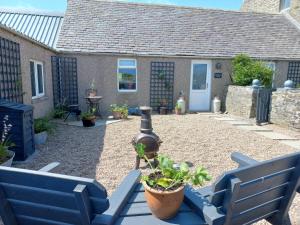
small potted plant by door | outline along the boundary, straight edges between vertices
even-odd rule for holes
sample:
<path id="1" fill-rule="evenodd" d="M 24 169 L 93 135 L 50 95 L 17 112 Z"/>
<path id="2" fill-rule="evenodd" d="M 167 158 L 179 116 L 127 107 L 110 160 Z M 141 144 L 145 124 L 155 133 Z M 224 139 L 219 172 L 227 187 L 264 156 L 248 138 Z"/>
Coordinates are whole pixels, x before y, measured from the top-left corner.
<path id="1" fill-rule="evenodd" d="M 96 109 L 92 109 L 86 112 L 82 113 L 81 112 L 81 117 L 82 123 L 84 127 L 91 127 L 95 126 L 96 121 L 95 110 Z"/>
<path id="2" fill-rule="evenodd" d="M 48 133 L 52 132 L 53 130 L 53 126 L 50 122 L 48 117 L 47 119 L 46 117 L 44 118 L 39 118 L 34 120 L 34 130 L 35 134 L 34 136 L 35 144 L 38 145 L 44 145 L 46 142 L 48 137 Z"/>
<path id="3" fill-rule="evenodd" d="M 6 115 L 3 120 L 3 129 L 1 133 L 0 145 L 0 166 L 5 166 L 10 167 L 12 164 L 15 154 L 14 152 L 9 150 L 9 148 L 14 146 L 14 144 L 10 141 L 8 136 L 10 131 L 11 131 L 12 125 L 7 123 L 9 119 L 7 115 Z"/>
<path id="4" fill-rule="evenodd" d="M 160 101 L 159 112 L 161 115 L 165 115 L 168 114 L 168 108 L 167 107 L 168 103 L 167 99 L 163 99 Z"/>
<path id="5" fill-rule="evenodd" d="M 137 154 L 147 162 L 151 169 L 150 174 L 142 176 L 142 181 L 145 191 L 145 197 L 149 207 L 151 211 L 157 218 L 162 219 L 169 219 L 175 216 L 181 205 L 183 201 L 184 197 L 184 188 L 186 184 L 190 183 L 194 185 L 203 185 L 205 181 L 211 180 L 211 177 L 208 173 L 203 167 L 199 167 L 192 173 L 186 163 L 176 164 L 169 157 L 162 155 L 158 155 L 157 158 L 158 165 L 155 169 L 149 161 L 144 151 L 145 147 L 143 144 L 137 144 L 136 147 Z"/>
<path id="6" fill-rule="evenodd" d="M 175 111 L 176 115 L 181 115 L 182 114 L 180 105 L 177 103 L 176 102 Z"/>
<path id="7" fill-rule="evenodd" d="M 110 109 L 112 113 L 114 119 L 127 119 L 128 117 L 128 106 L 126 104 L 122 105 L 112 104 L 110 107 Z"/>

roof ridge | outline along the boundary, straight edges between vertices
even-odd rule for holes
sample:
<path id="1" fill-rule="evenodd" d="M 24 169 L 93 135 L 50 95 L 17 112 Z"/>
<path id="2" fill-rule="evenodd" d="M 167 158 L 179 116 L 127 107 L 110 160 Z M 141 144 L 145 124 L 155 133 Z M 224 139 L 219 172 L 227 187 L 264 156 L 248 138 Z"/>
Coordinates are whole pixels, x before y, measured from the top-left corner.
<path id="1" fill-rule="evenodd" d="M 0 13 L 10 13 L 19 14 L 36 15 L 44 16 L 59 17 L 63 17 L 66 15 L 63 12 L 55 11 L 38 10 L 30 9 L 11 8 L 0 8 Z"/>
<path id="2" fill-rule="evenodd" d="M 105 2 L 118 3 L 128 5 L 138 5 L 150 7 L 155 7 L 155 6 L 171 8 L 186 9 L 209 11 L 229 12 L 233 13 L 244 14 L 255 14 L 262 15 L 260 14 L 267 15 L 280 15 L 280 13 L 274 13 L 256 12 L 246 12 L 238 10 L 231 10 L 225 9 L 211 8 L 197 7 L 189 6 L 185 6 L 170 4 L 164 3 L 166 4 L 160 3 L 149 3 L 133 2 L 129 2 L 125 0 L 84 0 L 86 1 Z"/>

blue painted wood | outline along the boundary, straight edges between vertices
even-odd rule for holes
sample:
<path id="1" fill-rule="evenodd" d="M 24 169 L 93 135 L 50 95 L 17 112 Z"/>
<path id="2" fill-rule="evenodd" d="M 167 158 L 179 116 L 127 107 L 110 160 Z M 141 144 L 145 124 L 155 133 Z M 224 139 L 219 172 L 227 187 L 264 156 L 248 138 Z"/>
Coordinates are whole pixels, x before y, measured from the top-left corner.
<path id="1" fill-rule="evenodd" d="M 141 172 L 137 170 L 132 170 L 127 176 L 118 188 L 112 195 L 109 199 L 110 205 L 110 207 L 101 215 L 97 215 L 93 221 L 92 222 L 93 225 L 105 224 L 110 225 L 108 224 L 113 224 L 114 222 L 118 217 L 123 208 L 127 203 L 132 193 L 134 193 L 136 186 L 139 184 Z"/>
<path id="2" fill-rule="evenodd" d="M 67 224 L 82 225 L 91 224 L 86 221 L 91 221 L 95 215 L 101 214 L 108 209 L 109 205 L 106 191 L 102 185 L 91 179 L 62 175 L 39 171 L 34 171 L 14 168 L 0 167 L 0 187 L 3 191 L 2 195 L 10 206 L 17 221 L 17 225 L 29 224 L 50 225 L 57 224 L 62 225 Z M 0 215 L 4 218 L 4 211 L 0 209 Z M 12 224 L 4 221 L 6 225 Z"/>
<path id="3" fill-rule="evenodd" d="M 0 214 L 2 219 L 5 224 L 16 225 L 18 225 L 14 214 L 10 204 L 6 198 L 5 195 L 3 188 L 0 185 L 0 200 L 1 204 L 0 205 Z"/>
<path id="4" fill-rule="evenodd" d="M 226 220 L 225 224 L 250 224 L 265 218 L 273 224 L 282 224 L 289 221 L 288 212 L 292 201 L 300 184 L 300 153 L 296 153 L 263 162 L 258 162 L 242 155 L 235 153 L 232 158 L 239 163 L 242 167 L 224 174 L 218 179 L 212 187 L 203 191 L 199 191 L 208 202 L 206 207 L 210 204 L 212 205 L 226 216 Z M 203 215 L 208 224 L 213 224 L 212 217 Z"/>
<path id="5" fill-rule="evenodd" d="M 75 187 L 74 192 L 77 205 L 80 211 L 82 224 L 87 224 L 87 225 L 91 224 L 92 210 L 88 192 L 87 187 L 86 185 L 80 185 L 80 184 Z"/>
<path id="6" fill-rule="evenodd" d="M 240 165 L 238 166 L 241 167 L 257 164 L 255 163 L 258 163 L 258 161 L 247 156 L 241 153 L 237 152 L 233 152 L 231 155 L 231 159 Z"/>

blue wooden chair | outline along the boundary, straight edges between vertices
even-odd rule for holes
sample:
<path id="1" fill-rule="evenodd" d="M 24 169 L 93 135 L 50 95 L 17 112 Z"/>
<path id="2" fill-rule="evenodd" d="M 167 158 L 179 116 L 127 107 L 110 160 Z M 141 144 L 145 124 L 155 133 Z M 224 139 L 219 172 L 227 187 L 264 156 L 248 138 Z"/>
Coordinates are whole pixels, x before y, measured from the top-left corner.
<path id="1" fill-rule="evenodd" d="M 262 219 L 266 219 L 276 225 L 289 223 L 288 210 L 300 184 L 300 152 L 261 163 L 235 152 L 232 158 L 240 164 L 241 168 L 225 173 L 213 186 L 197 190 L 187 187 L 185 191 L 185 199 L 177 215 L 169 220 L 160 220 L 152 216 L 144 197 L 144 190 L 139 181 L 140 177 L 140 171 L 132 170 L 109 199 L 104 188 L 93 179 L 81 178 L 51 173 L 48 172 L 55 167 L 57 163 L 52 164 L 38 171 L 34 171 L 14 168 L 0 167 L 0 214 L 5 225 L 133 225 L 200 225 L 204 224 L 223 225 L 229 225 L 250 224 Z"/>
<path id="2" fill-rule="evenodd" d="M 230 225 L 251 224 L 260 220 L 265 219 L 272 224 L 277 225 L 291 224 L 289 214 L 289 209 L 296 194 L 297 190 L 300 194 L 300 152 L 263 162 L 257 161 L 239 153 L 232 153 L 232 159 L 238 163 L 240 168 L 223 174 L 212 186 L 197 190 L 190 188 L 186 188 L 185 196 L 189 203 L 195 207 L 207 224 L 211 225 Z"/>

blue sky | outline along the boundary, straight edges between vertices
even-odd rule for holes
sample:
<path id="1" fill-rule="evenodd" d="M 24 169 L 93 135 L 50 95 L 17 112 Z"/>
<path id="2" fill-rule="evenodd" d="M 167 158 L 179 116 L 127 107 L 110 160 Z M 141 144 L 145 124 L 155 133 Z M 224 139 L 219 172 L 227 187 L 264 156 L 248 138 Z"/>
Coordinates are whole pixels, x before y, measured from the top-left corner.
<path id="1" fill-rule="evenodd" d="M 124 1 L 139 2 L 152 3 L 171 4 L 175 5 L 200 7 L 209 8 L 214 8 L 234 10 L 238 10 L 241 5 L 243 0 L 122 0 Z M 12 8 L 25 9 L 38 10 L 55 11 L 59 11 L 63 12 L 66 8 L 66 4 L 67 0 L 0 0 L 0 8 Z"/>

